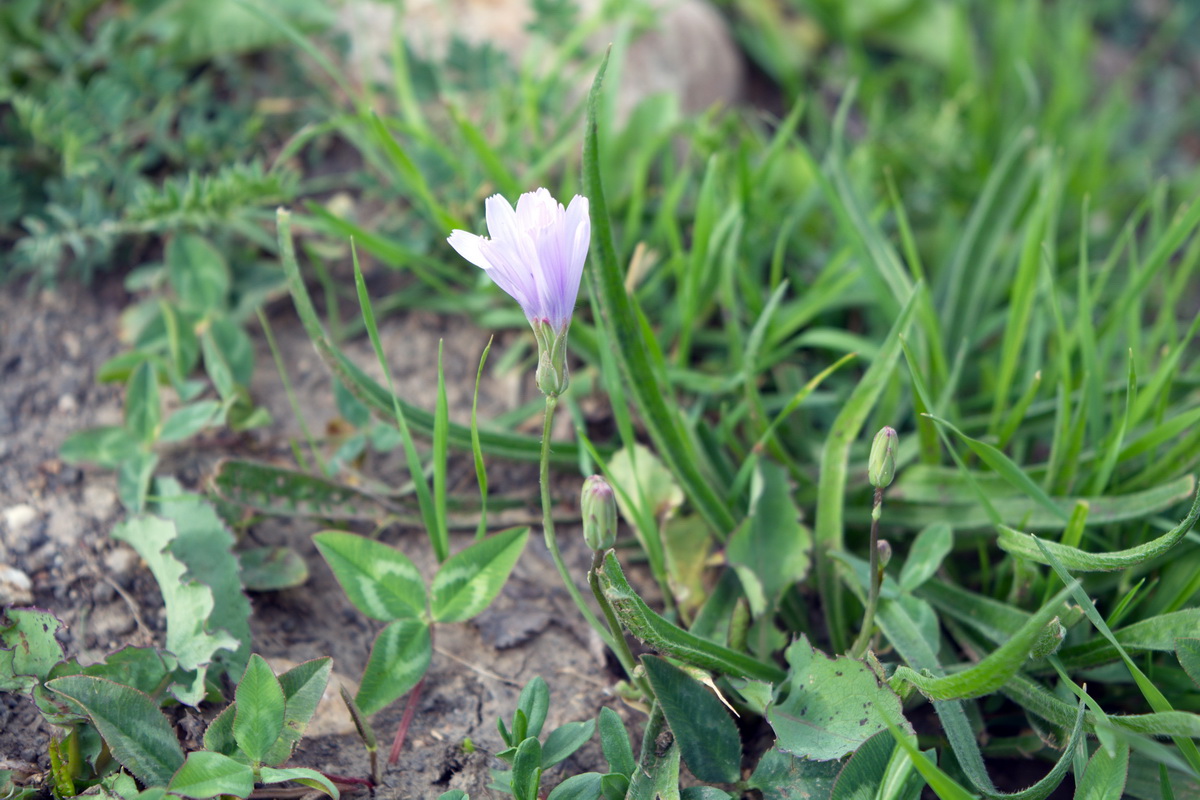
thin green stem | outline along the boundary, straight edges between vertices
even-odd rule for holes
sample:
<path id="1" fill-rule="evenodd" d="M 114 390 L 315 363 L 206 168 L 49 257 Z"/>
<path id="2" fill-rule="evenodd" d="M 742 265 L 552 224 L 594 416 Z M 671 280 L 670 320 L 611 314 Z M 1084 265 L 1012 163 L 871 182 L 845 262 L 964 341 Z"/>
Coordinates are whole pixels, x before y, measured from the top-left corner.
<path id="1" fill-rule="evenodd" d="M 870 584 L 867 604 L 861 629 L 857 638 L 848 653 L 854 658 L 861 658 L 865 653 L 872 635 L 878 598 L 883 575 L 879 564 L 878 531 L 883 499 L 883 489 L 877 487 L 874 493 L 869 548 L 869 566 Z"/>
<path id="2" fill-rule="evenodd" d="M 543 515 L 543 529 L 546 546 L 550 553 L 566 589 L 584 617 L 608 647 L 616 653 L 618 646 L 616 642 L 587 605 L 580 591 L 573 581 L 561 555 L 555 534 L 549 483 L 549 471 L 552 422 L 558 401 L 556 396 L 547 395 L 541 449 L 539 474 Z"/>
<path id="3" fill-rule="evenodd" d="M 594 596 L 601 608 L 616 646 L 613 650 L 629 678 L 633 680 L 648 702 L 654 697 L 648 681 L 645 677 L 636 677 L 634 671 L 636 661 L 628 645 L 622 628 L 609 601 L 605 596 L 599 583 L 599 571 L 603 564 L 604 552 L 596 549 L 593 553 L 592 567 L 588 574 L 588 580 Z"/>

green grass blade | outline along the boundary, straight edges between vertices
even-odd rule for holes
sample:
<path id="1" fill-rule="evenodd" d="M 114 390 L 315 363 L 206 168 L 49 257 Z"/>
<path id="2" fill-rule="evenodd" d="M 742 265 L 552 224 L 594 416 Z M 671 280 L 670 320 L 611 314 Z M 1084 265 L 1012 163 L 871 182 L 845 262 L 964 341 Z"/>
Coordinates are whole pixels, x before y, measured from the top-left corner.
<path id="1" fill-rule="evenodd" d="M 588 285 L 596 292 L 602 312 L 601 318 L 626 385 L 658 451 L 674 473 L 688 498 L 722 541 L 734 529 L 736 521 L 720 495 L 701 473 L 694 449 L 664 397 L 650 360 L 647 343 L 625 287 L 617 255 L 601 177 L 598 125 L 598 111 L 604 74 L 608 61 L 607 55 L 599 68 L 589 96 L 583 159 L 583 186 L 590 203 L 594 238 L 599 253 L 593 261 L 599 268 Z"/>
<path id="2" fill-rule="evenodd" d="M 352 242 L 351 248 L 357 294 L 365 326 L 379 363 L 388 384 L 388 390 L 393 398 L 393 412 L 402 440 L 410 475 L 418 498 L 419 509 L 436 557 L 439 563 L 448 558 L 448 536 L 445 532 L 446 521 L 445 512 L 434 503 L 419 455 L 404 412 L 395 393 L 388 364 L 379 335 L 370 300 L 355 249 Z M 438 425 L 435 418 L 434 437 L 436 442 Z"/>
<path id="3" fill-rule="evenodd" d="M 434 549 L 440 564 L 449 554 L 449 542 L 447 524 L 447 484 L 448 430 L 449 416 L 443 362 L 443 341 L 439 339 L 437 365 L 437 393 L 432 444 L 434 517 L 437 522 L 437 529 L 431 533 L 437 538 Z M 476 437 L 473 437 L 472 446 L 476 445 Z"/>
<path id="4" fill-rule="evenodd" d="M 434 416 L 431 412 L 407 403 L 380 385 L 334 346 L 323 329 L 300 271 L 290 230 L 290 212 L 281 208 L 277 213 L 278 238 L 281 262 L 288 281 L 288 287 L 298 314 L 319 355 L 326 366 L 358 400 L 368 406 L 378 418 L 387 422 L 395 422 L 394 405 L 398 403 L 412 427 L 424 435 L 432 435 Z M 492 455 L 526 461 L 537 461 L 540 456 L 540 438 L 496 431 L 479 431 L 480 442 L 484 451 Z M 579 449 L 575 442 L 555 442 L 552 449 L 551 460 L 558 464 L 572 464 L 578 461 Z M 472 447 L 469 427 L 451 423 L 448 429 L 449 442 L 454 446 L 464 450 Z M 600 447 L 601 452 L 609 452 L 607 447 Z"/>
<path id="5" fill-rule="evenodd" d="M 1200 493 L 1198 493 L 1188 514 L 1178 525 L 1163 535 L 1149 542 L 1119 551 L 1104 553 L 1088 553 L 1077 548 L 1050 541 L 1043 541 L 1030 534 L 1021 533 L 1005 526 L 998 528 L 1000 547 L 1010 553 L 1043 564 L 1061 564 L 1064 568 L 1079 571 L 1113 571 L 1135 566 L 1165 553 L 1181 540 L 1192 528 L 1200 516 Z"/>
<path id="6" fill-rule="evenodd" d="M 471 436 L 471 446 L 479 489 L 481 502 L 479 523 L 476 532 L 476 541 L 480 540 L 486 535 L 487 525 L 487 514 L 488 480 L 486 466 L 480 441 L 477 417 L 477 409 L 480 385 L 484 367 L 493 342 L 495 337 L 490 337 L 482 353 L 478 367 L 472 399 L 470 430 Z"/>

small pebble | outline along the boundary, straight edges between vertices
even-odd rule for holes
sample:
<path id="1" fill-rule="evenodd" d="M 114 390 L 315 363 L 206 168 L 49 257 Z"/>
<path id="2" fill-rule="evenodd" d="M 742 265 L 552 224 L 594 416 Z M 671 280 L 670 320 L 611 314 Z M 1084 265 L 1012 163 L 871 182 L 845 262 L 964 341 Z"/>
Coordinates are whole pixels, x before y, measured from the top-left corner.
<path id="1" fill-rule="evenodd" d="M 37 519 L 37 511 L 31 506 L 27 504 L 20 504 L 4 509 L 2 513 L 5 522 L 10 532 L 14 534 L 19 533 Z"/>
<path id="2" fill-rule="evenodd" d="M 85 512 L 94 519 L 101 521 L 109 519 L 116 509 L 118 498 L 116 493 L 107 487 L 92 484 L 84 488 L 82 498 Z"/>
<path id="3" fill-rule="evenodd" d="M 32 604 L 33 600 L 32 591 L 32 582 L 28 575 L 16 568 L 6 564 L 0 564 L 0 606 L 26 606 Z"/>

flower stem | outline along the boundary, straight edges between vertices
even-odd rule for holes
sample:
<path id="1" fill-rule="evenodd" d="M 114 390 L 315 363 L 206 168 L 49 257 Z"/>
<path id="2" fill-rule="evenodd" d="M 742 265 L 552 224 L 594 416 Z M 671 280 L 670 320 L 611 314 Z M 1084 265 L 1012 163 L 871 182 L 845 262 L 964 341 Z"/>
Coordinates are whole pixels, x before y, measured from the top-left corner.
<path id="1" fill-rule="evenodd" d="M 879 564 L 879 540 L 878 531 L 883 499 L 883 487 L 877 487 L 874 493 L 869 548 L 869 566 L 870 584 L 867 604 L 860 633 L 848 653 L 855 658 L 861 658 L 866 651 L 872 634 L 879 593 L 883 575 L 883 571 Z"/>
<path id="2" fill-rule="evenodd" d="M 617 646 L 612 648 L 614 653 L 630 678 L 636 685 L 648 702 L 653 700 L 654 696 L 648 681 L 644 676 L 636 677 L 634 672 L 636 661 L 628 645 L 622 628 L 610 603 L 600 587 L 598 574 L 604 560 L 604 552 L 596 549 L 593 553 L 592 567 L 588 574 L 589 585 L 606 619 L 612 636 Z"/>
<path id="3" fill-rule="evenodd" d="M 567 590 L 583 616 L 604 642 L 614 653 L 618 652 L 616 642 L 587 605 L 580 591 L 573 581 L 561 555 L 555 534 L 549 483 L 549 470 L 551 431 L 552 423 L 558 400 L 557 396 L 547 395 L 540 460 L 540 477 L 541 499 L 543 514 L 543 529 L 546 547 L 549 551 L 562 580 Z"/>

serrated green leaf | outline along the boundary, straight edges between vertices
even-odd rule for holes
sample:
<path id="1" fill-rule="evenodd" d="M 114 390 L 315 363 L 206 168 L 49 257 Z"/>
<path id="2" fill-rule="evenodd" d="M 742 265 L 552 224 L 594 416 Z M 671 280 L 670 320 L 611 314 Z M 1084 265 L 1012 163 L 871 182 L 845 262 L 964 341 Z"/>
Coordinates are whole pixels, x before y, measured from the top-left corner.
<path id="1" fill-rule="evenodd" d="M 51 680 L 47 684 L 48 689 L 72 699 L 85 710 L 118 761 L 145 785 L 167 785 L 184 762 L 184 754 L 171 726 L 154 701 L 148 695 L 113 681 L 84 675 L 74 675 Z"/>
<path id="2" fill-rule="evenodd" d="M 853 751 L 886 727 L 885 713 L 911 735 L 911 725 L 904 719 L 899 698 L 888 688 L 882 684 L 864 663 L 847 657 L 831 658 L 815 650 L 803 636 L 788 648 L 785 655 L 791 669 L 784 687 L 786 698 L 768 710 L 768 719 L 777 735 L 777 747 L 792 754 L 818 761 L 837 759 Z"/>
<path id="3" fill-rule="evenodd" d="M 221 630 L 238 640 L 239 644 L 233 651 L 216 653 L 216 660 L 223 665 L 229 678 L 235 680 L 240 677 L 249 656 L 251 635 L 249 624 L 251 609 L 238 574 L 238 560 L 234 553 L 235 537 L 224 524 L 211 504 L 201 496 L 185 492 L 174 478 L 157 478 L 154 483 L 157 513 L 175 522 L 176 537 L 170 544 L 170 552 L 187 567 L 189 577 L 198 580 L 212 590 L 213 608 L 208 619 L 208 630 Z"/>
<path id="4" fill-rule="evenodd" d="M 1135 566 L 1167 552 L 1188 533 L 1200 517 L 1200 491 L 1196 497 L 1188 514 L 1177 526 L 1161 536 L 1147 543 L 1120 551 L 1105 553 L 1091 553 L 1052 541 L 1035 541 L 1031 535 L 1019 532 L 1003 526 L 999 527 L 998 545 L 1008 552 L 1041 564 L 1051 563 L 1044 551 L 1051 553 L 1066 569 L 1083 572 L 1120 570 Z M 1194 480 L 1189 477 L 1190 486 L 1194 488 Z"/>
<path id="5" fill-rule="evenodd" d="M 702 781 L 730 783 L 739 779 L 742 753 L 740 739 L 736 726 L 721 702 L 713 693 L 682 670 L 657 657 L 647 655 L 642 658 L 647 677 L 679 747 L 682 759 L 692 773 Z"/>
<path id="6" fill-rule="evenodd" d="M 254 771 L 250 766 L 217 752 L 198 751 L 188 754 L 186 761 L 170 780 L 168 791 L 196 800 L 204 800 L 220 795 L 230 795 L 236 797 L 248 797 L 254 786 Z"/>
<path id="7" fill-rule="evenodd" d="M 260 771 L 260 777 L 263 783 L 270 784 L 292 781 L 323 792 L 336 800 L 340 797 L 339 791 L 330 779 L 318 771 L 309 768 L 295 767 L 279 769 L 264 766 Z"/>
<path id="8" fill-rule="evenodd" d="M 953 533 L 949 525 L 943 523 L 929 526 L 922 530 L 913 542 L 904 561 L 898 581 L 902 591 L 911 592 L 918 588 L 936 573 L 942 562 L 953 548 Z"/>
<path id="9" fill-rule="evenodd" d="M 479 614 L 494 600 L 503 586 L 524 548 L 529 532 L 527 527 L 502 532 L 472 545 L 449 558 L 441 566 L 431 585 L 430 593 L 433 618 L 440 622 L 460 622 Z"/>
<path id="10" fill-rule="evenodd" d="M 410 690 L 426 673 L 432 654 L 432 645 L 428 626 L 420 620 L 405 619 L 393 622 L 381 631 L 375 641 L 355 700 L 365 715 L 375 713 Z"/>
<path id="11" fill-rule="evenodd" d="M 257 764 L 263 759 L 282 732 L 284 723 L 285 703 L 282 687 L 268 664 L 258 654 L 253 654 L 235 692 L 237 709 L 233 724 L 233 733 L 240 750 Z"/>
<path id="12" fill-rule="evenodd" d="M 0 690 L 25 694 L 30 693 L 35 685 L 46 679 L 55 665 L 63 660 L 64 655 L 55 635 L 63 623 L 50 612 L 26 608 L 11 608 L 6 611 L 7 623 L 0 628 Z"/>
<path id="13" fill-rule="evenodd" d="M 416 566 L 407 556 L 393 548 L 362 536 L 336 531 L 325 531 L 314 536 L 313 540 L 348 597 L 358 610 L 371 618 L 384 621 L 421 618 L 426 612 L 426 592 L 424 583 Z"/>
<path id="14" fill-rule="evenodd" d="M 247 549 L 237 552 L 242 582 L 248 591 L 274 591 L 299 586 L 305 583 L 309 576 L 307 562 L 293 548 L 285 546 L 272 547 L 268 546 Z"/>
<path id="15" fill-rule="evenodd" d="M 800 758 L 781 750 L 776 746 L 767 751 L 759 761 L 749 781 L 749 785 L 761 792 L 764 800 L 829 800 L 833 786 L 843 764 L 837 761 L 816 762 Z"/>
<path id="16" fill-rule="evenodd" d="M 213 590 L 198 580 L 185 577 L 188 571 L 183 562 L 171 553 L 170 549 L 178 534 L 175 523 L 154 516 L 139 516 L 118 525 L 112 532 L 113 538 L 128 543 L 148 565 L 163 594 L 167 620 L 166 649 L 175 656 L 179 664 L 176 680 L 169 689 L 180 702 L 196 706 L 204 696 L 204 676 L 207 668 L 222 649 L 235 653 L 242 643 L 224 631 L 209 632 L 209 620 L 214 608 Z"/>

